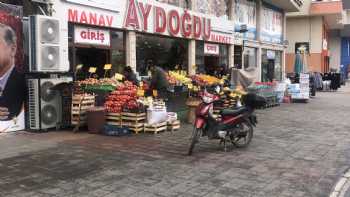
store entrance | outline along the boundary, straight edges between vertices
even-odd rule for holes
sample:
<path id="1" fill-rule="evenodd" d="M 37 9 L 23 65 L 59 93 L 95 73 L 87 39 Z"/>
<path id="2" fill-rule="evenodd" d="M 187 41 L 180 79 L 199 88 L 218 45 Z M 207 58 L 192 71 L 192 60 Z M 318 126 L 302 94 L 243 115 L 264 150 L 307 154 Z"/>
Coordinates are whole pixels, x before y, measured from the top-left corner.
<path id="1" fill-rule="evenodd" d="M 77 76 L 80 79 L 86 78 L 90 75 L 88 71 L 90 67 L 95 67 L 97 68 L 96 73 L 99 78 L 103 78 L 104 76 L 104 65 L 109 63 L 110 50 L 106 49 L 90 48 L 76 48 L 76 64 L 83 64 L 83 68 L 82 69 Z"/>
<path id="2" fill-rule="evenodd" d="M 215 76 L 215 72 L 220 63 L 219 58 L 218 56 L 204 56 L 204 62 L 206 74 Z"/>

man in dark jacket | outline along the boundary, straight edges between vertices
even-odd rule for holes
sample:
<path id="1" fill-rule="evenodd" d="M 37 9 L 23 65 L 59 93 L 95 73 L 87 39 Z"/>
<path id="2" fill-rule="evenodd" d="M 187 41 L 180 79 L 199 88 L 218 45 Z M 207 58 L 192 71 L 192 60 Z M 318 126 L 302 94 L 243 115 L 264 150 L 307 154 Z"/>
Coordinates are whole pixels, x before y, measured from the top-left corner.
<path id="1" fill-rule="evenodd" d="M 157 90 L 158 94 L 159 97 L 165 99 L 167 98 L 167 90 L 169 86 L 168 79 L 167 81 L 166 73 L 163 69 L 159 67 L 154 65 L 153 62 L 149 61 L 148 64 L 149 68 L 151 72 L 151 88 Z"/>
<path id="2" fill-rule="evenodd" d="M 134 85 L 138 85 L 139 84 L 139 80 L 138 82 L 136 75 L 130 66 L 128 66 L 124 68 L 124 74 L 123 72 L 125 79 L 126 80 L 132 82 Z"/>
<path id="3" fill-rule="evenodd" d="M 16 35 L 13 29 L 10 27 L 1 23 L 0 24 L 0 86 L 0 121 L 12 120 L 15 117 L 17 117 L 23 108 L 24 101 L 25 95 L 25 80 L 23 74 L 19 73 L 16 69 L 15 64 L 15 58 L 17 46 L 16 43 Z"/>

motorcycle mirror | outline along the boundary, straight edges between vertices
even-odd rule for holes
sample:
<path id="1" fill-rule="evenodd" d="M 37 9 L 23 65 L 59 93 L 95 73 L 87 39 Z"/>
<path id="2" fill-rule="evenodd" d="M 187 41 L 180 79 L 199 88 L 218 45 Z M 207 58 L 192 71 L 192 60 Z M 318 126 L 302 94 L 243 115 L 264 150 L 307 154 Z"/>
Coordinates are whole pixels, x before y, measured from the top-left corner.
<path id="1" fill-rule="evenodd" d="M 216 93 L 219 94 L 221 90 L 220 86 L 216 86 L 215 89 Z"/>

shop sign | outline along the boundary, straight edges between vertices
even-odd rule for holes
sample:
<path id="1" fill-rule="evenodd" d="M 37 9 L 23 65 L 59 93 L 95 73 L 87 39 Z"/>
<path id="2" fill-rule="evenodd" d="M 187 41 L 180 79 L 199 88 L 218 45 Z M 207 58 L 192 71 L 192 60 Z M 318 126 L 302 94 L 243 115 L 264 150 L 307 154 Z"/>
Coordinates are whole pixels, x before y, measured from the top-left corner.
<path id="1" fill-rule="evenodd" d="M 158 5 L 153 5 L 146 2 L 139 1 L 133 0 L 129 0 L 124 26 L 125 28 L 138 30 L 143 31 L 148 31 L 153 28 L 150 26 L 154 20 L 153 29 L 154 33 L 163 34 L 168 34 L 174 36 L 179 36 L 187 38 L 191 38 L 192 37 L 198 39 L 203 38 L 201 39 L 209 40 L 211 33 L 211 19 L 193 14 L 186 10 L 172 9 L 171 7 L 167 7 Z"/>
<path id="2" fill-rule="evenodd" d="M 96 0 L 92 1 L 80 0 L 53 0 L 53 9 L 55 9 L 54 17 L 65 19 L 69 22 L 97 26 L 131 30 L 155 34 L 192 39 L 229 44 L 233 44 L 234 22 L 229 20 L 188 10 L 153 0 L 128 0 L 108 1 Z M 110 4 L 117 8 L 108 8 Z"/>
<path id="3" fill-rule="evenodd" d="M 204 54 L 207 55 L 219 55 L 219 45 L 217 44 L 213 44 L 205 43 L 204 46 Z"/>
<path id="4" fill-rule="evenodd" d="M 262 12 L 263 18 L 262 16 L 262 21 L 261 25 L 262 27 L 261 36 L 261 40 L 265 42 L 277 43 L 281 43 L 282 42 L 283 22 L 283 13 L 276 10 L 270 9 L 272 8 L 263 7 Z"/>
<path id="5" fill-rule="evenodd" d="M 255 1 L 243 0 L 234 0 L 234 15 L 235 13 L 234 21 L 235 25 L 234 27 L 236 32 L 240 30 L 242 24 L 243 25 L 247 25 L 248 32 L 242 34 L 238 34 L 238 37 L 239 36 L 246 39 L 256 39 L 256 15 L 256 8 L 257 6 Z"/>
<path id="6" fill-rule="evenodd" d="M 97 45 L 110 46 L 110 35 L 108 30 L 103 30 L 95 28 L 83 27 L 75 27 L 74 30 L 74 42 L 78 44 L 84 44 Z"/>

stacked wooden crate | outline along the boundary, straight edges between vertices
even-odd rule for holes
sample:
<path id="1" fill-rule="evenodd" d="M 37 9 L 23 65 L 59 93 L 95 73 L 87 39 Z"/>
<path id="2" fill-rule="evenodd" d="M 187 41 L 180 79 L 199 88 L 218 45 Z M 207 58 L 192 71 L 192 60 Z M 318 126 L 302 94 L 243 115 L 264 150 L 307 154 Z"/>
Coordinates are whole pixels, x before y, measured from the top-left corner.
<path id="1" fill-rule="evenodd" d="M 129 129 L 133 131 L 137 134 L 140 132 L 142 132 L 144 130 L 144 126 L 146 118 L 146 113 L 138 113 L 122 112 L 121 115 L 121 126 L 125 126 L 129 128 Z"/>
<path id="2" fill-rule="evenodd" d="M 71 123 L 72 125 L 76 125 L 81 126 L 86 125 L 87 117 L 87 110 L 95 106 L 95 97 L 94 95 L 84 94 L 80 94 L 78 95 L 73 95 L 72 100 L 72 104 Z"/>

